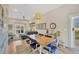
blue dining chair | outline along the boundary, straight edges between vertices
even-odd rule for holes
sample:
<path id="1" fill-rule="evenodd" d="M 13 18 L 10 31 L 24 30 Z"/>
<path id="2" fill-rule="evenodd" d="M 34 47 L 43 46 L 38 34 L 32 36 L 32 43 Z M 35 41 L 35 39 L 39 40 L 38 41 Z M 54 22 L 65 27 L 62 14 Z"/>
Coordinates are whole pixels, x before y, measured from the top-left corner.
<path id="1" fill-rule="evenodd" d="M 54 39 L 52 42 L 47 45 L 49 48 L 49 50 L 50 52 L 55 54 L 55 53 L 57 49 L 56 43 L 58 42 L 57 39 Z"/>

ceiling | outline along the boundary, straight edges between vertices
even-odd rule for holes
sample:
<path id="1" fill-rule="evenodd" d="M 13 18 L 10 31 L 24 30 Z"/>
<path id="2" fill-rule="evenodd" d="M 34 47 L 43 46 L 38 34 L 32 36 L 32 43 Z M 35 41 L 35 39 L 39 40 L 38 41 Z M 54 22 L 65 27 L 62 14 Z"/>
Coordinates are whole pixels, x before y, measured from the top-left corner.
<path id="1" fill-rule="evenodd" d="M 35 13 L 39 11 L 40 12 L 43 14 L 44 14 L 52 10 L 61 6 L 63 5 L 59 4 L 10 4 L 9 7 L 9 17 L 14 18 L 23 19 L 23 16 L 25 16 L 25 18 L 29 20 L 30 19 L 34 16 Z"/>

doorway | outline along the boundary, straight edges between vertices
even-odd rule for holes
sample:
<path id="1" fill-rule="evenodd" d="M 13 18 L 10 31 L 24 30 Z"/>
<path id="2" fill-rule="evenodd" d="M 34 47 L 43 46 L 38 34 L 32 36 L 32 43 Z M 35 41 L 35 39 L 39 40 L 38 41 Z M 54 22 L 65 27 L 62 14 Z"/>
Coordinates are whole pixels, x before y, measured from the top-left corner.
<path id="1" fill-rule="evenodd" d="M 75 30 L 74 28 L 75 34 L 75 46 L 79 47 L 79 16 L 77 17 L 75 17 L 74 20 L 74 26 Z"/>
<path id="2" fill-rule="evenodd" d="M 74 16 L 76 17 L 72 17 L 71 24 L 71 37 L 73 38 L 71 38 L 73 43 L 74 49 L 75 47 L 79 48 L 79 16 Z"/>

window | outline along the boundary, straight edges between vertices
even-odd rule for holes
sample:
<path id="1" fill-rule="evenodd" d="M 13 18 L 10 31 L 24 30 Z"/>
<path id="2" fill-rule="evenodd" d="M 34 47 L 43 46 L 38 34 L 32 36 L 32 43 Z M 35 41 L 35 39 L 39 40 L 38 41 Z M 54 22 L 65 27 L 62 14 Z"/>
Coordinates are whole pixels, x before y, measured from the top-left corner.
<path id="1" fill-rule="evenodd" d="M 22 33 L 25 31 L 21 30 L 21 34 Z"/>
<path id="2" fill-rule="evenodd" d="M 17 26 L 16 29 L 16 33 L 24 33 L 24 27 L 22 26 Z"/>
<path id="3" fill-rule="evenodd" d="M 12 24 L 9 24 L 8 26 L 8 30 L 12 30 Z"/>

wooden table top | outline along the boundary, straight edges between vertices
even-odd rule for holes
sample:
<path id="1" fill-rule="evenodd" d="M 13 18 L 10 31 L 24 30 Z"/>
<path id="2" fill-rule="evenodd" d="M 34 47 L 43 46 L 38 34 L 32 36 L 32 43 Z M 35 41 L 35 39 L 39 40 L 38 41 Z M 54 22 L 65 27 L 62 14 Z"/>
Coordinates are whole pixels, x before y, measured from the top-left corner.
<path id="1" fill-rule="evenodd" d="M 36 37 L 36 41 L 41 45 L 46 45 L 54 40 L 53 39 L 53 38 L 48 37 L 44 36 L 37 35 Z"/>

